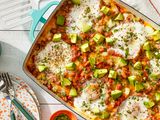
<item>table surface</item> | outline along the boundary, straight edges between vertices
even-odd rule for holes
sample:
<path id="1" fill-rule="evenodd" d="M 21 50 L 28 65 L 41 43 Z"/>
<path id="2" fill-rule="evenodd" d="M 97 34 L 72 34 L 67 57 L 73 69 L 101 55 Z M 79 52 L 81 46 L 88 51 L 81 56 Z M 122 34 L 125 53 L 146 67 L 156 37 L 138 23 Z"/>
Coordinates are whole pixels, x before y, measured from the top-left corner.
<path id="1" fill-rule="evenodd" d="M 28 51 L 32 43 L 30 41 L 28 36 L 30 23 L 26 24 L 26 25 L 15 28 L 11 30 L 5 30 L 1 28 L 0 29 L 0 41 L 2 45 L 2 55 L 0 58 L 0 71 L 8 71 L 13 73 L 23 78 L 32 88 L 35 92 L 37 96 L 40 103 L 41 112 L 41 116 L 42 120 L 49 120 L 50 115 L 56 111 L 59 110 L 63 109 L 67 109 L 66 107 L 52 97 L 38 86 L 30 79 L 25 75 L 22 69 L 23 62 Z M 46 1 L 47 2 L 52 0 L 46 0 L 41 3 L 41 4 L 45 5 Z M 80 120 L 82 120 L 83 119 L 79 117 Z"/>

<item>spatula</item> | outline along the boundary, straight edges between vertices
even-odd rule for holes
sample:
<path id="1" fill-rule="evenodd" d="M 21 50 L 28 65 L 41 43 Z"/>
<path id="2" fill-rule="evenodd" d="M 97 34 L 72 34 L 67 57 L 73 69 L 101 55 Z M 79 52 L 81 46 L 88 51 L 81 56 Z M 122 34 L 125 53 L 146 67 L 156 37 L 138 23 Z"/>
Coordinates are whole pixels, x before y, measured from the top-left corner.
<path id="1" fill-rule="evenodd" d="M 0 26 L 2 26 L 4 30 L 5 29 L 10 29 L 15 27 L 26 23 L 32 20 L 32 19 L 29 15 L 30 10 L 33 9 L 38 9 L 39 0 L 0 0 Z"/>

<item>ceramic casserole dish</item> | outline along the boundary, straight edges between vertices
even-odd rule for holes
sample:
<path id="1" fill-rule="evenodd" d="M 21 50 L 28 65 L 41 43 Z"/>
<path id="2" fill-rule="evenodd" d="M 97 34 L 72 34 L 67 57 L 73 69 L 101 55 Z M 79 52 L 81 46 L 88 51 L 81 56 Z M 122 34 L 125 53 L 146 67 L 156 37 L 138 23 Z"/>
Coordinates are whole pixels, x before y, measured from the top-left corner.
<path id="1" fill-rule="evenodd" d="M 56 8 L 55 8 L 36 38 L 25 59 L 23 67 L 24 72 L 38 85 L 52 96 L 70 109 L 78 114 L 85 119 L 92 120 L 103 120 L 107 119 L 112 120 L 126 120 L 130 119 L 137 120 L 160 119 L 160 108 L 159 104 L 160 100 L 160 84 L 159 80 L 160 70 L 159 63 L 160 65 L 160 42 L 159 44 L 160 36 L 159 25 L 136 10 L 132 7 L 119 0 L 62 0 Z"/>

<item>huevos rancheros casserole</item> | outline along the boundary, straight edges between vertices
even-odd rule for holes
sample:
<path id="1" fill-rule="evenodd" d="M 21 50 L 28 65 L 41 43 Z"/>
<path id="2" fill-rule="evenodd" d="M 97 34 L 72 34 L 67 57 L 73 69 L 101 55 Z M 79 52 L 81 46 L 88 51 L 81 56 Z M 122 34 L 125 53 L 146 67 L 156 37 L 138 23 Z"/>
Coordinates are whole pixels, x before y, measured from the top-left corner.
<path id="1" fill-rule="evenodd" d="M 40 83 L 45 86 L 51 91 L 57 95 L 70 106 L 74 107 L 78 111 L 86 116 L 86 119 L 103 120 L 103 119 L 116 120 L 160 120 L 160 40 L 160 30 L 157 30 L 148 23 L 133 14 L 123 7 L 111 0 L 66 0 L 60 8 L 52 18 L 51 28 L 46 30 L 47 31 L 36 44 L 27 63 L 27 67 Z"/>

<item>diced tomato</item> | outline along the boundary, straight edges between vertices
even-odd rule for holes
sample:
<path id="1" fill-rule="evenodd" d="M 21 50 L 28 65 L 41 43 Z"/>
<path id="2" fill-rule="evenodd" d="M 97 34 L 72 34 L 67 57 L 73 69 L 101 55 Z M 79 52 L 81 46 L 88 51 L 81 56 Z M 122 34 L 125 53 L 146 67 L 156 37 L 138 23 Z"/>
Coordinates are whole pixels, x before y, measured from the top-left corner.
<path id="1" fill-rule="evenodd" d="M 68 77 L 74 77 L 75 76 L 75 72 L 69 72 L 68 75 Z"/>
<path id="2" fill-rule="evenodd" d="M 109 79 L 108 80 L 109 84 L 111 85 L 114 81 L 115 80 Z"/>
<path id="3" fill-rule="evenodd" d="M 145 69 L 143 72 L 144 77 L 147 77 L 148 79 L 148 73 Z"/>
<path id="4" fill-rule="evenodd" d="M 129 74 L 129 70 L 125 67 L 122 68 L 122 73 L 121 74 L 123 78 L 127 78 L 127 77 Z"/>
<path id="5" fill-rule="evenodd" d="M 79 50 L 76 55 L 77 58 L 80 57 L 81 53 Z"/>
<path id="6" fill-rule="evenodd" d="M 92 72 L 91 74 L 91 72 L 85 75 L 85 79 L 90 79 L 91 77 Z"/>
<path id="7" fill-rule="evenodd" d="M 84 65 L 85 67 L 89 65 L 90 64 L 89 61 L 85 62 Z"/>
<path id="8" fill-rule="evenodd" d="M 122 89 L 122 85 L 121 84 L 117 84 L 116 87 L 117 90 L 121 90 Z"/>
<path id="9" fill-rule="evenodd" d="M 49 85 L 47 85 L 47 87 L 50 91 L 52 88 L 52 87 L 49 83 Z"/>
<path id="10" fill-rule="evenodd" d="M 78 81 L 80 76 L 77 72 L 75 75 L 74 81 Z"/>
<path id="11" fill-rule="evenodd" d="M 67 99 L 70 100 L 73 98 L 71 96 L 67 96 Z"/>
<path id="12" fill-rule="evenodd" d="M 125 100 L 125 96 L 121 96 L 115 103 L 115 107 L 120 106 L 121 103 Z"/>
<path id="13" fill-rule="evenodd" d="M 74 56 L 74 58 L 73 56 L 71 61 L 74 62 L 76 61 L 77 57 L 78 56 Z"/>
<path id="14" fill-rule="evenodd" d="M 93 39 L 92 39 L 89 41 L 91 46 L 93 46 L 95 43 Z"/>
<path id="15" fill-rule="evenodd" d="M 82 71 L 80 74 L 81 77 L 84 77 L 85 73 L 85 71 Z"/>
<path id="16" fill-rule="evenodd" d="M 99 51 L 102 52 L 104 52 L 105 48 L 104 50 L 104 47 L 101 47 Z"/>
<path id="17" fill-rule="evenodd" d="M 85 52 L 82 57 L 83 57 L 83 62 L 87 62 L 87 58 L 88 60 L 87 55 Z"/>
<path id="18" fill-rule="evenodd" d="M 120 106 L 121 102 L 120 101 L 116 101 L 115 104 L 114 108 L 115 107 Z"/>
<path id="19" fill-rule="evenodd" d="M 104 68 L 104 63 L 102 62 L 98 62 L 100 63 L 97 63 L 96 67 L 97 65 L 97 68 Z"/>
<path id="20" fill-rule="evenodd" d="M 80 48 L 76 45 L 72 45 L 71 49 L 74 51 L 78 51 L 79 49 Z"/>

